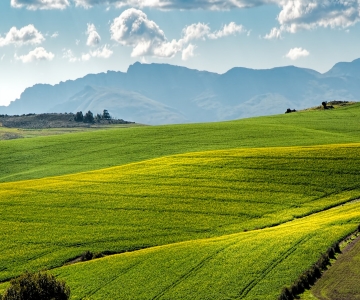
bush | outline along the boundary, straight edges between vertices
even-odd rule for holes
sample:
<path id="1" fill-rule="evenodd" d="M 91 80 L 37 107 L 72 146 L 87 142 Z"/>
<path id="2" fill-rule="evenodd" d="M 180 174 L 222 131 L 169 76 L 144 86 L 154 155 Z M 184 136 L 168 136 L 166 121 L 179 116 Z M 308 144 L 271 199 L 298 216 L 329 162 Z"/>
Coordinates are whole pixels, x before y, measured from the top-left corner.
<path id="1" fill-rule="evenodd" d="M 44 272 L 32 273 L 27 272 L 19 277 L 10 281 L 10 287 L 6 290 L 4 296 L 3 294 L 2 300 L 68 300 L 70 297 L 70 288 L 66 285 L 64 281 L 58 280 L 54 277 L 56 276 Z"/>
<path id="2" fill-rule="evenodd" d="M 93 259 L 94 258 L 94 254 L 91 252 L 89 251 L 84 252 L 81 256 L 81 260 L 84 261 L 88 261 Z"/>

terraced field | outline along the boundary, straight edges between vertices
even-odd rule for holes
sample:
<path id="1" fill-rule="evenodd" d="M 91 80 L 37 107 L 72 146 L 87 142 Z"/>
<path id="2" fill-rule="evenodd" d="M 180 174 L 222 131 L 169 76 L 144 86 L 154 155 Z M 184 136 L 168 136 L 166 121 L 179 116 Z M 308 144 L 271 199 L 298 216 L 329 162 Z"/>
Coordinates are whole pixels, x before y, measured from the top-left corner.
<path id="1" fill-rule="evenodd" d="M 0 142 L 2 167 L 0 171 L 0 237 L 0 280 L 6 282 L 0 286 L 0 293 L 7 285 L 6 281 L 26 270 L 49 269 L 71 285 L 73 299 L 219 299 L 276 299 L 284 285 L 289 285 L 305 270 L 334 242 L 356 229 L 360 221 L 359 203 L 350 201 L 360 197 L 360 175 L 358 171 L 360 147 L 359 105 L 330 112 L 325 111 L 243 120 L 233 122 L 124 129 Z M 68 266 L 62 265 L 87 250 L 94 252 L 125 253 Z"/>

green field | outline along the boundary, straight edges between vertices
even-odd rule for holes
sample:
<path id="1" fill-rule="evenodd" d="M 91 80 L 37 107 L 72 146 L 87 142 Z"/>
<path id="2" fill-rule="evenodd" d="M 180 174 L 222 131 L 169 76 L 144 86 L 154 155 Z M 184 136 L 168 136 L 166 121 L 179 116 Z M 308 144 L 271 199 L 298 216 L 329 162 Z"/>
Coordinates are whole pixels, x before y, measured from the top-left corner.
<path id="1" fill-rule="evenodd" d="M 314 145 L 360 142 L 360 103 L 351 106 L 336 110 L 303 112 L 266 117 L 239 120 L 230 122 L 163 126 L 102 130 L 92 132 L 5 141 L 0 141 L 0 160 L 2 164 L 0 171 L 0 182 L 39 178 L 93 170 L 156 158 L 168 155 L 199 151 L 240 148 Z"/>
<path id="2" fill-rule="evenodd" d="M 356 229 L 360 221 L 360 203 L 350 201 L 360 197 L 360 174 L 358 170 L 360 155 L 360 105 L 330 111 L 316 111 L 219 123 L 178 125 L 105 130 L 0 142 L 0 158 L 2 165 L 0 172 L 0 250 L 0 281 L 5 281 L 27 270 L 49 269 L 70 284 L 73 299 L 210 299 L 276 299 L 284 285 L 289 285 L 305 270 L 313 264 L 330 245 Z M 124 253 L 68 266 L 62 265 L 88 250 L 94 252 Z M 7 286 L 6 282 L 0 286 L 0 292 Z"/>
<path id="3" fill-rule="evenodd" d="M 307 297 L 303 297 L 300 299 L 313 299 L 326 300 L 330 299 L 351 300 L 359 299 L 360 295 L 360 288 L 358 284 L 358 280 L 360 273 L 359 263 L 360 257 L 360 250 L 359 235 L 353 237 L 353 240 L 342 249 L 342 254 L 338 256 L 337 260 L 333 262 L 331 266 L 316 283 L 312 288 L 310 292 L 307 292 Z"/>

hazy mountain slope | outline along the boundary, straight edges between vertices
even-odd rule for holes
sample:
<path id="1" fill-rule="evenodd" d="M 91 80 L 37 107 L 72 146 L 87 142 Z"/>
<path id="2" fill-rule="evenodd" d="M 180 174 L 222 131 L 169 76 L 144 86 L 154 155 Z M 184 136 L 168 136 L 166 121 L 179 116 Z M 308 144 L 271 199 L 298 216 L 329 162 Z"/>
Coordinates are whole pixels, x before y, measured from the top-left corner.
<path id="1" fill-rule="evenodd" d="M 360 79 L 360 58 L 350 62 L 340 62 L 334 65 L 333 68 L 324 74 L 325 76 L 334 77 L 354 77 Z"/>
<path id="2" fill-rule="evenodd" d="M 275 68 L 266 70 L 256 70 L 244 68 L 234 68 L 221 75 L 214 73 L 165 64 L 146 64 L 136 63 L 130 66 L 126 73 L 118 72 L 110 72 L 86 76 L 77 80 L 62 82 L 54 86 L 39 84 L 25 90 L 19 99 L 11 103 L 9 107 L 0 107 L 0 113 L 14 114 L 50 112 L 73 112 L 90 109 L 95 113 L 99 113 L 104 109 L 108 109 L 112 115 L 137 122 L 147 122 L 151 124 L 157 124 L 187 122 L 202 122 L 228 120 L 246 117 L 283 113 L 287 108 L 300 109 L 319 104 L 323 101 L 340 100 L 355 100 L 360 99 L 360 59 L 347 63 L 339 63 L 326 73 L 321 74 L 313 70 L 300 68 L 292 66 Z M 86 90 L 90 86 L 96 90 Z"/>
<path id="3" fill-rule="evenodd" d="M 152 124 L 181 123 L 189 122 L 188 121 L 185 116 L 178 111 L 170 107 L 148 98 L 136 92 L 131 92 L 115 88 L 110 88 L 86 86 L 84 89 L 72 97 L 66 102 L 58 105 L 53 108 L 57 111 L 81 111 L 86 112 L 90 110 L 94 112 L 102 112 L 105 106 L 111 113 L 113 117 L 120 118 L 130 121 L 133 120 L 139 123 Z"/>
<path id="4" fill-rule="evenodd" d="M 63 111 L 58 111 L 54 110 L 54 107 L 59 104 L 68 101 L 70 97 L 78 93 L 88 85 L 97 85 L 105 87 L 111 87 L 118 86 L 125 78 L 126 74 L 121 72 L 108 71 L 107 73 L 91 74 L 79 79 L 62 82 L 53 86 L 48 84 L 38 84 L 24 90 L 19 99 L 12 102 L 8 107 L 0 106 L 0 113 L 15 114 L 32 113 L 55 112 L 65 112 Z M 64 111 L 71 111 L 69 108 Z"/>

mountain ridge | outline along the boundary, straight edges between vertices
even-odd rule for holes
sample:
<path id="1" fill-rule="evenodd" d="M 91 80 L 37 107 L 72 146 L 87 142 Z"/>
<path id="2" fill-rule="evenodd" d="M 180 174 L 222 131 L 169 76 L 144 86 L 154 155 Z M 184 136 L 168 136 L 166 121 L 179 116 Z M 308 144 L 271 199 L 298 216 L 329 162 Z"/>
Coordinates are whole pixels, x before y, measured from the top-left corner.
<path id="1" fill-rule="evenodd" d="M 95 113 L 107 109 L 119 118 L 147 124 L 160 124 L 221 121 L 256 116 L 283 113 L 289 108 L 301 109 L 317 105 L 323 101 L 340 100 L 356 100 L 360 98 L 360 58 L 350 62 L 341 62 L 334 65 L 329 71 L 322 74 L 314 70 L 292 66 L 279 67 L 268 69 L 252 69 L 241 67 L 235 67 L 222 74 L 167 64 L 145 64 L 137 62 L 128 67 L 127 72 L 111 71 L 88 75 L 74 80 L 62 81 L 55 85 L 45 84 L 37 84 L 24 90 L 20 97 L 6 106 L 0 106 L 0 114 L 15 114 L 61 112 L 76 112 L 76 110 L 91 110 Z"/>

